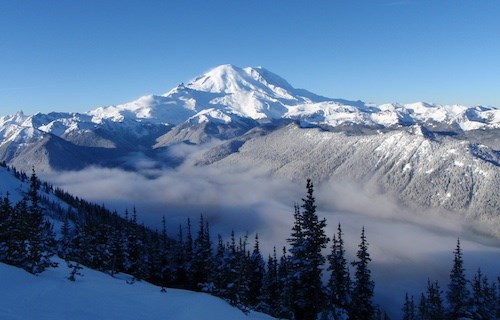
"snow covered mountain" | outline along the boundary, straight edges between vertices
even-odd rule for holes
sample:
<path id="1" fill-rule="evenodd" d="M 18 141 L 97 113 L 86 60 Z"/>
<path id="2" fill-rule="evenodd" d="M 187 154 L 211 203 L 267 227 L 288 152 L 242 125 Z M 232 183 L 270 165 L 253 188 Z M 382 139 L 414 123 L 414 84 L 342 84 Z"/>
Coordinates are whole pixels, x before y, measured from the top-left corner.
<path id="1" fill-rule="evenodd" d="M 240 68 L 232 65 L 221 65 L 185 84 L 181 84 L 162 95 L 148 95 L 126 104 L 98 108 L 86 113 L 57 113 L 26 115 L 20 113 L 0 117 L 0 160 L 27 171 L 35 164 L 38 172 L 57 170 L 79 170 L 91 165 L 136 170 L 133 159 L 144 158 L 158 168 L 176 166 L 183 162 L 186 156 L 171 156 L 169 150 L 178 145 L 202 145 L 210 149 L 198 155 L 195 162 L 200 166 L 230 166 L 246 164 L 266 170 L 271 174 L 295 180 L 308 176 L 320 181 L 347 178 L 362 182 L 370 181 L 381 185 L 383 190 L 396 194 L 403 202 L 426 206 L 436 206 L 459 212 L 474 219 L 493 220 L 500 227 L 500 200 L 494 190 L 500 190 L 500 108 L 481 106 L 444 105 L 420 102 L 409 104 L 377 104 L 322 97 L 305 90 L 295 88 L 282 78 L 261 67 Z M 215 145 L 206 142 L 222 141 Z"/>

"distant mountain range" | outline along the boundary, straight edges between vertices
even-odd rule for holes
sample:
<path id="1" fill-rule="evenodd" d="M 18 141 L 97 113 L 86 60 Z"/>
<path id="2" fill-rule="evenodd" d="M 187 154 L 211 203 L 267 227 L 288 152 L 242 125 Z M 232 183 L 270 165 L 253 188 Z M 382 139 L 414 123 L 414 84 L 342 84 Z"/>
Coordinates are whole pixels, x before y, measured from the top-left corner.
<path id="1" fill-rule="evenodd" d="M 298 180 L 311 177 L 318 182 L 333 178 L 375 184 L 384 192 L 394 194 L 408 205 L 443 208 L 463 214 L 471 219 L 489 222 L 494 234 L 500 234 L 500 108 L 484 106 L 440 105 L 421 102 L 409 104 L 376 104 L 323 97 L 302 89 L 293 88 L 286 80 L 263 68 L 240 68 L 230 65 L 222 65 L 161 95 L 145 96 L 126 104 L 98 108 L 86 113 L 55 113 L 27 115 L 20 113 L 0 117 L 0 160 L 25 170 L 35 166 L 37 171 L 62 170 L 79 170 L 92 165 L 134 170 L 130 155 L 140 155 L 156 162 L 158 167 L 174 167 L 183 162 L 183 158 L 167 156 L 169 148 L 181 144 L 206 146 L 206 151 L 196 154 L 195 164 L 199 166 L 240 166 L 259 169 L 272 175 Z"/>

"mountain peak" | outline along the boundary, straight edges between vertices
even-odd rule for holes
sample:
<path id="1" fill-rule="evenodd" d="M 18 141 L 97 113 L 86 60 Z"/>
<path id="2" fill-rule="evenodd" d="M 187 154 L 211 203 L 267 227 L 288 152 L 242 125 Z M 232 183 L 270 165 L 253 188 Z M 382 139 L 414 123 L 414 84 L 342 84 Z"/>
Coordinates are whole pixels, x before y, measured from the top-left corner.
<path id="1" fill-rule="evenodd" d="M 195 90 L 216 93 L 234 93 L 243 90 L 253 89 L 249 81 L 249 77 L 247 73 L 244 69 L 229 64 L 225 64 L 214 68 L 202 75 L 194 79 L 187 84 L 187 87 Z"/>

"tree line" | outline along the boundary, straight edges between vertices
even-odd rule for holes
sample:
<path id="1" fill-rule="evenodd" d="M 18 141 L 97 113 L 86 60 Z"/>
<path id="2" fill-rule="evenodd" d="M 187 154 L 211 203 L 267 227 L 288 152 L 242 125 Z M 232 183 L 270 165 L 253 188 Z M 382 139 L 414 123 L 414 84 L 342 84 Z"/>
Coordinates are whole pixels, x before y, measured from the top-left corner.
<path id="1" fill-rule="evenodd" d="M 139 223 L 135 208 L 120 215 L 105 208 L 75 197 L 64 191 L 41 183 L 33 170 L 29 190 L 23 199 L 16 204 L 11 204 L 8 194 L 3 197 L 0 208 L 0 261 L 21 267 L 35 274 L 55 265 L 50 258 L 56 255 L 67 261 L 71 271 L 67 278 L 74 281 L 81 275 L 81 264 L 113 275 L 122 272 L 132 275 L 131 282 L 142 280 L 161 286 L 164 291 L 167 287 L 206 292 L 222 298 L 243 310 L 257 310 L 279 318 L 294 319 L 389 319 L 388 315 L 372 302 L 375 284 L 371 276 L 368 242 L 363 227 L 355 260 L 349 263 L 346 256 L 342 229 L 340 223 L 331 240 L 325 234 L 326 220 L 319 218 L 316 212 L 313 182 L 307 181 L 305 198 L 294 206 L 294 223 L 286 246 L 264 257 L 260 249 L 258 233 L 251 242 L 248 235 L 237 238 L 233 231 L 227 241 L 220 234 L 213 241 L 208 222 L 201 213 L 197 226 L 193 227 L 190 218 L 172 236 L 167 231 L 165 218 L 162 219 L 161 230 L 152 230 Z M 459 319 L 464 313 L 455 313 L 450 310 L 465 308 L 472 319 L 499 319 L 500 292 L 497 285 L 486 280 L 479 272 L 471 292 L 455 291 L 456 285 L 450 285 L 447 301 L 441 300 L 441 312 L 437 318 L 435 311 L 436 299 L 441 293 L 437 283 L 429 283 L 428 293 L 422 295 L 418 307 L 408 295 L 403 308 L 403 319 Z M 63 223 L 57 238 L 50 223 L 42 214 L 49 208 Z M 67 208 L 40 196 L 41 186 L 69 205 Z M 462 255 L 458 245 L 452 274 L 463 275 L 463 267 L 456 266 Z M 463 278 L 453 276 L 452 283 L 462 283 Z M 489 314 L 479 310 L 488 309 Z"/>
<path id="2" fill-rule="evenodd" d="M 466 277 L 462 251 L 459 238 L 454 253 L 453 265 L 449 277 L 449 282 L 446 292 L 442 291 L 438 281 L 427 280 L 426 293 L 421 293 L 418 304 L 415 301 L 414 296 L 409 296 L 406 292 L 403 308 L 403 320 L 423 320 L 446 319 L 500 319 L 500 277 L 497 277 L 497 282 L 491 281 L 478 269 L 470 281 Z"/>

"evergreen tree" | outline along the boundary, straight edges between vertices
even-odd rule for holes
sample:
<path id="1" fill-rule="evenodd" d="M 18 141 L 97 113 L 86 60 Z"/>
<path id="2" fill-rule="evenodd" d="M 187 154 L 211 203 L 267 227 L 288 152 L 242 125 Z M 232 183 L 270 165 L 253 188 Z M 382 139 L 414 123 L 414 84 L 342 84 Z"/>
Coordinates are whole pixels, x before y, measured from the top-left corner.
<path id="1" fill-rule="evenodd" d="M 234 306 L 240 306 L 239 285 L 238 281 L 240 273 L 239 254 L 238 249 L 235 238 L 234 231 L 232 231 L 231 236 L 230 243 L 228 244 L 223 256 L 221 270 L 223 276 L 220 291 L 223 297 L 227 300 Z"/>
<path id="2" fill-rule="evenodd" d="M 316 318 L 322 306 L 324 298 L 322 290 L 321 275 L 321 267 L 324 263 L 325 259 L 321 252 L 326 246 L 328 239 L 325 234 L 326 220 L 324 219 L 320 220 L 316 213 L 316 209 L 313 184 L 309 178 L 306 185 L 307 192 L 306 197 L 302 199 L 302 212 L 298 211 L 296 206 L 294 216 L 295 222 L 289 242 L 291 246 L 290 251 L 291 255 L 291 279 L 290 283 L 292 287 L 290 292 L 293 293 L 292 300 L 292 309 L 295 319 L 312 319 Z"/>
<path id="3" fill-rule="evenodd" d="M 89 264 L 87 256 L 89 242 L 88 241 L 85 234 L 84 228 L 80 222 L 76 222 L 74 232 L 70 242 L 67 254 L 66 259 L 82 263 L 87 265 Z"/>
<path id="4" fill-rule="evenodd" d="M 263 290 L 263 294 L 264 304 L 263 311 L 273 316 L 278 316 L 279 311 L 280 301 L 279 297 L 280 295 L 278 273 L 278 262 L 276 253 L 276 249 L 274 246 L 273 251 L 273 255 L 268 255 L 267 268 L 264 278 Z"/>
<path id="5" fill-rule="evenodd" d="M 352 293 L 352 301 L 349 313 L 349 320 L 359 320 L 372 319 L 375 310 L 372 301 L 374 289 L 374 283 L 371 279 L 371 272 L 368 266 L 371 259 L 368 250 L 368 243 L 366 239 L 364 226 L 361 235 L 361 242 L 357 254 L 357 261 L 351 263 L 355 267 L 354 282 Z"/>
<path id="6" fill-rule="evenodd" d="M 407 292 L 405 295 L 405 300 L 403 308 L 403 320 L 416 320 L 416 313 L 413 296 L 410 299 Z"/>
<path id="7" fill-rule="evenodd" d="M 11 223 L 12 215 L 12 208 L 9 197 L 8 191 L 7 193 L 2 199 L 0 206 L 0 262 L 7 262 L 8 260 L 7 254 L 9 250 L 8 247 L 10 239 L 9 230 L 9 224 Z"/>
<path id="8" fill-rule="evenodd" d="M 171 247 L 169 239 L 167 233 L 165 215 L 162 218 L 162 229 L 160 251 L 160 255 L 161 277 L 160 284 L 162 287 L 166 287 L 170 285 L 173 279 L 173 273 L 171 260 Z"/>
<path id="9" fill-rule="evenodd" d="M 218 233 L 217 240 L 217 245 L 214 260 L 214 272 L 212 276 L 213 282 L 212 294 L 220 297 L 224 297 L 225 291 L 226 281 L 226 277 L 224 273 L 226 268 L 225 263 L 226 248 L 223 241 L 222 236 Z"/>
<path id="10" fill-rule="evenodd" d="M 61 227 L 61 238 L 59 241 L 58 255 L 62 258 L 66 260 L 69 254 L 71 241 L 71 231 L 68 217 L 66 216 L 64 219 L 63 224 Z"/>
<path id="11" fill-rule="evenodd" d="M 40 187 L 40 183 L 33 168 L 31 177 L 30 178 L 30 187 L 28 195 L 30 204 L 27 214 L 25 217 L 26 223 L 27 242 L 26 245 L 26 257 L 27 263 L 25 266 L 26 270 L 35 274 L 40 273 L 48 267 L 56 265 L 49 258 L 55 254 L 55 237 L 50 223 L 44 219 L 40 203 L 38 192 Z"/>
<path id="12" fill-rule="evenodd" d="M 330 276 L 327 286 L 327 290 L 328 312 L 331 313 L 333 318 L 336 319 L 345 318 L 345 313 L 349 306 L 350 296 L 349 298 L 350 288 L 350 277 L 346 259 L 343 238 L 343 233 L 339 222 L 337 230 L 337 234 L 333 236 L 333 241 L 331 254 L 328 257 Z"/>
<path id="13" fill-rule="evenodd" d="M 470 313 L 468 304 L 470 299 L 470 294 L 467 287 L 467 283 L 460 244 L 460 239 L 457 239 L 457 245 L 454 254 L 454 260 L 452 269 L 450 273 L 450 281 L 447 292 L 448 310 L 448 316 L 451 320 L 469 317 Z"/>
<path id="14" fill-rule="evenodd" d="M 287 252 L 285 247 L 283 247 L 278 267 L 278 282 L 280 295 L 279 296 L 279 303 L 280 309 L 278 310 L 277 317 L 281 318 L 290 319 L 292 316 L 292 309 L 293 299 L 294 295 L 292 291 L 293 290 L 292 275 L 292 267 L 291 258 L 287 256 Z"/>
<path id="15" fill-rule="evenodd" d="M 420 299 L 417 311 L 417 319 L 420 320 L 426 320 L 430 319 L 429 316 L 426 296 L 422 293 Z"/>
<path id="16" fill-rule="evenodd" d="M 471 308 L 471 315 L 473 319 L 490 320 L 496 319 L 495 310 L 497 306 L 496 288 L 494 284 L 490 284 L 486 276 L 482 274 L 481 270 L 479 268 L 476 273 L 472 282 L 472 292 L 470 304 Z"/>
<path id="17" fill-rule="evenodd" d="M 187 271 L 187 262 L 185 250 L 185 245 L 184 241 L 182 225 L 179 225 L 179 229 L 176 244 L 175 242 L 174 255 L 175 259 L 174 263 L 175 277 L 174 284 L 175 282 L 176 287 L 185 289 L 188 288 Z"/>
<path id="18" fill-rule="evenodd" d="M 190 275 L 193 290 L 206 291 L 211 287 L 210 280 L 211 282 L 212 262 L 212 244 L 210 239 L 208 223 L 205 223 L 203 215 L 200 215 L 200 219 L 199 228 L 196 240 L 194 242 L 193 253 L 191 265 Z"/>
<path id="19" fill-rule="evenodd" d="M 445 319 L 445 310 L 443 305 L 443 301 L 442 294 L 440 287 L 437 281 L 432 284 L 429 280 L 428 282 L 426 300 L 426 305 L 427 309 L 426 313 L 429 320 L 438 319 Z"/>
<path id="20" fill-rule="evenodd" d="M 128 226 L 127 235 L 127 257 L 126 270 L 134 277 L 132 281 L 139 279 L 144 279 L 146 273 L 145 266 L 145 244 L 142 238 L 142 231 L 141 227 L 137 224 L 137 212 L 134 206 L 133 211 L 132 218 Z"/>
<path id="21" fill-rule="evenodd" d="M 258 234 L 255 234 L 255 240 L 254 247 L 251 255 L 249 258 L 248 277 L 249 283 L 248 304 L 249 306 L 257 309 L 262 307 L 261 305 L 263 301 L 263 287 L 265 268 L 265 264 L 260 251 Z"/>

